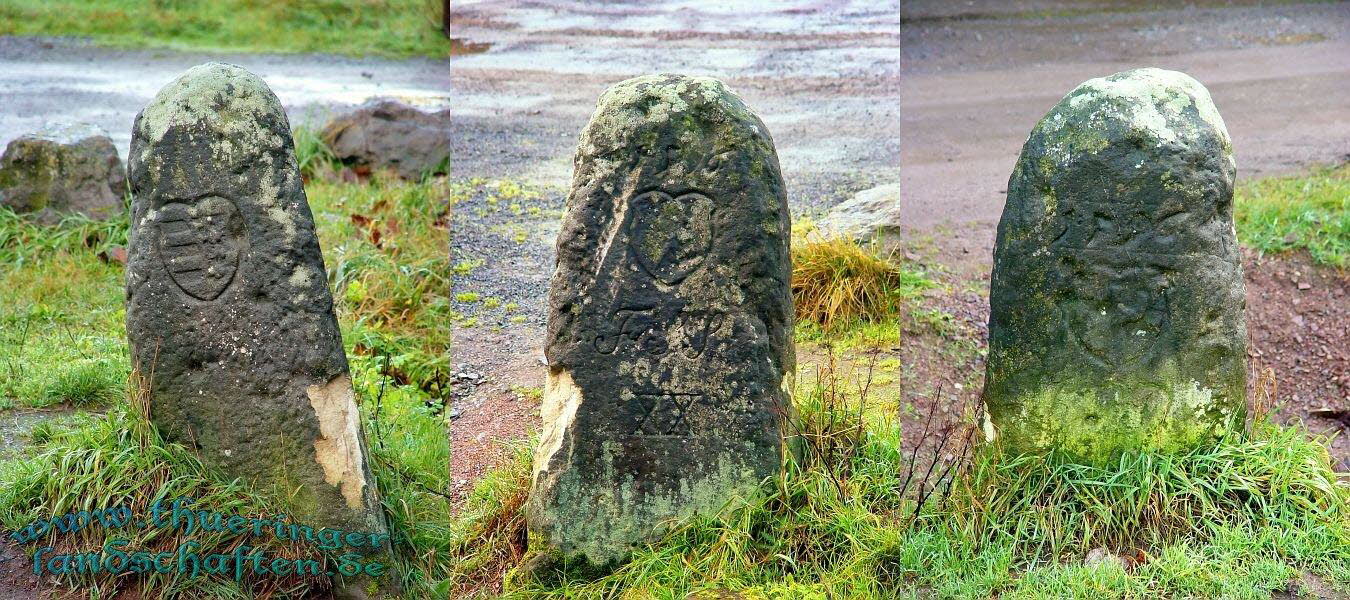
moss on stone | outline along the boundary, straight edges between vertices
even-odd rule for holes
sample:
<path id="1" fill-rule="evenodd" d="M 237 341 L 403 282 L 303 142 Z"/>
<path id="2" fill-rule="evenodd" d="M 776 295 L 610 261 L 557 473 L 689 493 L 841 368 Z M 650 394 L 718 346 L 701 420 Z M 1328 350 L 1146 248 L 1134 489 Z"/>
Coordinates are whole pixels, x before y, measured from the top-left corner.
<path id="1" fill-rule="evenodd" d="M 779 384 L 793 363 L 790 345 L 791 302 L 787 240 L 790 223 L 776 155 L 766 128 L 727 87 L 713 79 L 664 74 L 639 77 L 616 84 L 603 94 L 580 139 L 550 299 L 550 330 L 546 350 L 552 374 L 573 378 L 578 408 L 570 413 L 546 391 L 543 412 L 545 426 L 527 512 L 535 568 L 563 567 L 592 573 L 623 562 L 634 548 L 655 539 L 670 523 L 696 515 L 711 515 L 736 498 L 756 495 L 763 480 L 781 467 L 782 445 L 776 416 L 787 402 Z M 600 339 L 615 343 L 611 349 L 596 344 Z"/>
<path id="2" fill-rule="evenodd" d="M 626 561 L 638 540 L 652 539 L 662 532 L 661 522 L 673 523 L 697 514 L 714 515 L 736 499 L 748 500 L 760 493 L 760 481 L 756 467 L 746 464 L 745 457 L 759 451 L 753 444 L 747 443 L 740 449 L 730 448 L 703 461 L 704 468 L 679 480 L 678 487 L 653 489 L 640 483 L 631 473 L 620 473 L 616 465 L 622 461 L 618 446 L 611 442 L 604 442 L 599 463 L 587 466 L 596 473 L 584 474 L 574 468 L 563 471 L 551 486 L 549 502 L 537 506 L 533 518 L 550 523 L 565 524 L 587 523 L 586 528 L 566 531 L 554 527 L 547 547 L 557 549 L 565 556 L 580 558 L 596 569 L 607 569 Z M 587 483 L 591 479 L 602 481 L 605 485 Z"/>
<path id="3" fill-rule="evenodd" d="M 1168 377 L 1153 379 L 1137 377 L 1129 381 L 1103 382 L 1073 381 L 1045 386 L 1010 403 L 1016 412 L 1000 419 L 995 434 L 1011 449 L 1017 452 L 1042 452 L 1058 451 L 1080 462 L 1097 465 L 1108 462 L 1124 451 L 1144 450 L 1170 452 L 1185 451 L 1212 441 L 1241 423 L 1243 415 L 1231 409 L 1221 393 L 1203 386 L 1195 381 L 1183 381 Z"/>

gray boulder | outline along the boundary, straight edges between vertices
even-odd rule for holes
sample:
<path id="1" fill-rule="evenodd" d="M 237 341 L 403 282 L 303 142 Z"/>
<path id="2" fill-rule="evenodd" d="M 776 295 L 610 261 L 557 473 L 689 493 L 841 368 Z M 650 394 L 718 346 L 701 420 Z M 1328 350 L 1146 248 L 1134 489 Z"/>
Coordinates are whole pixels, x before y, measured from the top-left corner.
<path id="1" fill-rule="evenodd" d="M 20 213 L 30 213 L 38 222 L 53 223 L 64 215 L 75 213 L 98 219 L 122 214 L 126 192 L 126 171 L 111 140 L 105 132 L 92 125 L 73 124 L 51 125 L 36 133 L 22 136 L 10 142 L 0 160 L 0 204 Z"/>
<path id="2" fill-rule="evenodd" d="M 393 100 L 376 100 L 350 113 L 333 118 L 322 130 L 321 137 L 337 157 L 347 163 L 396 170 L 402 178 L 415 179 L 426 173 L 442 173 L 450 157 L 451 129 L 449 111 L 428 113 Z"/>
<path id="3" fill-rule="evenodd" d="M 900 195 L 900 184 L 894 183 L 879 186 L 858 192 L 855 196 L 833 208 L 816 223 L 819 230 L 831 234 L 835 234 L 855 239 L 870 239 L 899 229 L 903 224 L 901 212 Z"/>
<path id="4" fill-rule="evenodd" d="M 546 349 L 549 373 L 541 411 L 544 419 L 527 513 L 532 548 L 539 551 L 530 568 L 566 566 L 597 573 L 624 561 L 634 547 L 655 538 L 671 520 L 715 513 L 735 499 L 758 495 L 762 480 L 780 469 L 783 449 L 781 422 L 788 408 L 787 377 L 794 369 L 787 199 L 773 143 L 763 123 L 724 84 L 710 78 L 656 75 L 626 80 L 606 90 L 580 140 L 551 289 Z"/>
<path id="5" fill-rule="evenodd" d="M 126 289 L 126 323 L 134 366 L 151 381 L 151 418 L 166 437 L 196 450 L 204 462 L 286 498 L 294 510 L 290 520 L 316 528 L 331 527 L 388 535 L 371 471 L 360 419 L 312 217 L 299 174 L 287 119 L 277 98 L 260 78 L 237 66 L 211 63 L 194 67 L 164 87 L 136 118 L 129 158 L 133 197 Z M 387 537 L 367 551 L 387 549 Z"/>
<path id="6" fill-rule="evenodd" d="M 1125 450 L 1186 450 L 1244 424 L 1246 341 L 1243 278 L 1232 213 L 1235 168 L 1229 135 L 1206 89 L 1188 75 L 1157 69 L 1139 69 L 1087 81 L 1069 93 L 1036 126 L 1025 143 L 1009 183 L 1007 202 L 998 228 L 990 297 L 990 338 L 985 395 L 996 437 L 1011 451 L 1060 450 L 1084 461 L 1101 462 Z"/>

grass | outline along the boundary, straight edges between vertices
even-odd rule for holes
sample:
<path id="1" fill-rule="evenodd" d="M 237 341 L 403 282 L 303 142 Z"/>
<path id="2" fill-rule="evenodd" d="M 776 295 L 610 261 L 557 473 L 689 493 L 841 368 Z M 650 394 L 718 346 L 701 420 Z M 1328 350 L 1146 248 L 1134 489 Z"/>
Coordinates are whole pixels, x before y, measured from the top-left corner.
<path id="1" fill-rule="evenodd" d="M 825 381 L 798 390 L 795 431 L 813 448 L 768 484 L 765 497 L 728 507 L 722 514 L 681 524 L 673 533 L 639 551 L 630 563 L 607 577 L 541 586 L 512 571 L 527 555 L 521 506 L 529 487 L 529 452 L 481 481 L 455 528 L 457 554 L 448 589 L 454 597 L 561 598 L 906 598 L 1213 597 L 1265 599 L 1299 580 L 1317 579 L 1342 592 L 1350 592 L 1350 490 L 1332 470 L 1324 440 L 1259 420 L 1249 432 L 1186 454 L 1133 453 L 1106 467 L 1086 467 L 1051 457 L 1007 457 L 995 446 L 983 447 L 968 460 L 937 461 L 933 467 L 900 450 L 902 436 L 918 436 L 885 416 L 895 402 L 864 398 L 868 386 Z M 951 316 L 921 306 L 914 300 L 937 283 L 850 241 L 819 240 L 794 244 L 794 295 L 800 309 L 798 327 L 808 338 L 829 341 L 894 337 L 906 316 L 942 335 L 954 326 Z"/>
<path id="2" fill-rule="evenodd" d="M 124 334 L 123 269 L 117 261 L 100 258 L 126 246 L 127 216 L 102 223 L 73 217 L 52 226 L 33 225 L 6 209 L 0 214 L 0 407 L 62 405 L 99 411 L 76 418 L 71 426 L 40 423 L 30 434 L 32 445 L 0 466 L 0 525 L 17 528 L 38 517 L 129 502 L 138 510 L 159 498 L 191 494 L 201 506 L 229 514 L 262 515 L 285 511 L 285 501 L 266 498 L 205 468 L 188 449 L 162 441 L 146 419 L 135 374 L 131 373 Z M 376 172 L 367 180 L 346 184 L 336 177 L 337 166 L 323 147 L 306 141 L 307 131 L 296 131 L 307 191 L 324 255 L 378 485 L 396 538 L 392 576 L 401 580 L 410 597 L 423 597 L 448 576 L 444 557 L 450 544 L 448 442 L 443 415 L 449 359 L 449 260 L 446 250 L 448 210 L 446 183 L 440 178 L 409 182 Z M 97 597 L 147 584 L 157 597 L 280 597 L 326 585 L 322 580 L 247 580 L 240 584 L 217 577 L 195 580 L 165 575 L 143 580 L 82 577 L 68 582 Z M 49 539 L 61 548 L 91 551 L 110 539 L 105 531 L 88 531 Z M 181 541 L 175 536 L 131 536 L 133 547 L 169 548 Z M 194 536 L 207 549 L 230 549 L 244 540 Z M 315 556 L 315 548 L 269 548 L 282 556 Z"/>
<path id="3" fill-rule="evenodd" d="M 440 204 L 444 193 L 444 181 L 431 179 L 418 183 L 402 181 L 379 172 L 367 182 L 352 185 L 321 178 L 307 185 L 331 277 L 339 319 L 345 324 L 344 339 L 350 344 L 349 354 L 390 357 L 393 374 L 400 383 L 410 383 L 441 396 L 449 367 L 449 331 L 444 325 L 449 319 L 449 258 L 446 248 L 446 211 Z"/>
<path id="4" fill-rule="evenodd" d="M 871 249 L 846 238 L 834 237 L 822 239 L 809 239 L 793 245 L 792 291 L 798 320 L 814 323 L 824 331 L 832 333 L 844 327 L 883 322 L 902 313 L 909 303 L 935 284 L 921 272 L 910 270 L 874 253 Z"/>
<path id="5" fill-rule="evenodd" d="M 1344 269 L 1350 256 L 1350 163 L 1335 167 L 1317 169 L 1307 175 L 1267 178 L 1246 183 L 1238 187 L 1235 194 L 1235 214 L 1238 236 L 1242 244 L 1262 252 L 1275 253 L 1304 250 L 1318 263 Z"/>
<path id="6" fill-rule="evenodd" d="M 186 496 L 198 499 L 194 506 L 230 515 L 265 517 L 287 512 L 285 502 L 263 495 L 202 465 L 191 450 L 162 440 L 148 418 L 148 399 L 134 391 L 142 389 L 133 373 L 130 399 L 113 405 L 105 415 L 87 415 L 66 428 L 39 425 L 32 434 L 35 446 L 21 459 L 0 462 L 0 475 L 7 484 L 0 489 L 0 525 L 6 530 L 18 530 L 40 517 L 126 505 L 137 515 L 145 515 L 152 503 Z M 413 598 L 425 593 L 445 568 L 435 548 L 447 545 L 450 506 L 441 491 L 448 488 L 449 449 L 440 415 L 429 407 L 426 396 L 414 387 L 389 384 L 370 361 L 354 361 L 353 373 L 379 489 L 395 536 L 392 574 Z M 177 598 L 220 597 L 296 597 L 328 585 L 324 577 L 246 578 L 240 583 L 215 575 L 193 580 L 177 574 L 153 574 L 143 579 L 83 575 L 61 580 L 96 597 L 144 587 L 146 597 Z M 129 540 L 128 549 L 170 552 L 189 538 L 201 544 L 199 554 L 231 552 L 245 542 L 274 557 L 313 558 L 327 555 L 321 548 L 272 539 L 196 533 L 189 537 L 179 531 L 149 528 L 137 530 L 92 527 L 73 534 L 54 533 L 29 546 L 53 545 L 60 552 L 89 552 L 119 538 Z"/>
<path id="7" fill-rule="evenodd" d="M 121 266 L 98 258 L 100 253 L 126 244 L 126 224 L 115 221 L 104 223 L 71 216 L 52 228 L 32 224 L 7 209 L 0 209 L 0 408 L 49 406 L 55 404 L 89 405 L 120 397 L 129 369 L 123 329 L 124 316 Z"/>
<path id="8" fill-rule="evenodd" d="M 460 592 L 492 596 L 504 578 L 503 598 L 939 598 L 1184 597 L 1266 598 L 1309 573 L 1335 589 L 1350 590 L 1350 487 L 1338 483 L 1321 440 L 1309 439 L 1300 431 L 1259 422 L 1250 434 L 1236 435 L 1212 447 L 1181 455 L 1129 454 L 1108 467 L 1092 468 L 1048 458 L 1004 456 L 995 445 L 982 447 L 970 460 L 942 463 L 925 477 L 926 464 L 899 450 L 901 434 L 895 421 L 868 417 L 853 404 L 821 402 L 819 390 L 801 394 L 795 431 L 803 433 L 813 449 L 788 462 L 782 475 L 767 482 L 764 497 L 728 506 L 719 516 L 691 520 L 635 555 L 630 563 L 604 578 L 539 585 L 509 571 L 522 560 L 520 502 L 528 483 L 527 454 L 478 486 L 476 504 L 460 528 L 470 554 L 461 558 Z M 1111 558 L 1089 562 L 1089 553 Z M 951 463 L 958 469 L 942 476 Z"/>
<path id="9" fill-rule="evenodd" d="M 228 514 L 264 517 L 276 505 L 239 483 L 228 480 L 204 467 L 188 449 L 162 440 L 148 420 L 148 398 L 134 391 L 126 402 L 115 405 L 106 416 L 86 416 L 67 429 L 40 426 L 33 432 L 40 449 L 27 459 L 0 462 L 0 475 L 7 484 L 0 490 L 0 522 L 6 530 L 19 530 L 38 517 L 47 518 L 68 512 L 126 505 L 137 515 L 146 515 L 151 504 L 184 496 L 198 498 L 198 504 Z M 187 539 L 180 531 L 165 529 L 109 529 L 89 527 L 74 534 L 49 534 L 39 545 L 54 545 L 59 553 L 93 551 L 116 537 L 129 540 L 128 548 L 170 552 Z M 244 598 L 244 588 L 259 593 L 293 592 L 317 583 L 313 580 L 295 579 L 248 580 L 240 587 L 223 580 L 199 581 L 200 591 L 228 598 Z M 88 589 L 91 596 L 110 595 L 129 583 L 81 574 L 64 581 L 73 588 Z M 187 580 L 153 572 L 138 584 L 160 591 L 162 597 L 174 597 L 186 593 Z M 229 552 L 242 541 L 217 534 L 193 535 L 206 552 Z M 284 546 L 273 540 L 264 540 L 260 547 L 269 554 L 295 557 L 319 554 L 312 550 Z"/>
<path id="10" fill-rule="evenodd" d="M 342 183 L 333 174 L 334 165 L 322 147 L 304 143 L 307 130 L 299 129 L 298 157 L 306 166 L 307 192 L 328 270 L 348 355 L 387 362 L 386 375 L 442 399 L 449 363 L 449 275 L 451 269 L 446 249 L 448 213 L 444 201 L 448 185 L 438 178 L 409 183 L 379 171 L 363 183 Z M 54 226 L 36 225 L 6 209 L 0 209 L 0 350 L 0 408 L 95 404 L 119 397 L 130 367 L 124 337 L 123 266 L 100 256 L 126 246 L 128 217 L 101 222 L 71 216 Z"/>
<path id="11" fill-rule="evenodd" d="M 221 51 L 264 52 L 317 52 L 395 57 L 423 56 L 448 57 L 451 46 L 440 31 L 440 0 L 7 0 L 0 4 L 0 34 L 87 36 L 100 43 L 117 46 L 144 46 Z"/>

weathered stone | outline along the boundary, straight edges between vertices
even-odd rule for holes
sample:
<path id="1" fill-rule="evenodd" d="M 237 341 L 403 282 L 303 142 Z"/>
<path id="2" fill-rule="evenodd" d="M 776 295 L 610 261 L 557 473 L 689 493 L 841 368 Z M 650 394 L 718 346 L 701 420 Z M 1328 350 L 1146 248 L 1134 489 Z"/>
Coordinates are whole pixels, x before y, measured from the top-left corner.
<path id="1" fill-rule="evenodd" d="M 776 154 L 767 129 L 733 92 L 714 79 L 657 74 L 624 81 L 606 90 L 580 140 L 551 289 L 546 351 L 549 373 L 542 410 L 544 426 L 537 454 L 528 517 L 533 547 L 542 550 L 534 566 L 564 564 L 598 571 L 623 561 L 635 545 L 651 540 L 669 520 L 719 511 L 729 500 L 755 496 L 763 479 L 779 471 L 782 458 L 781 420 L 789 403 L 784 379 L 793 369 L 788 207 Z"/>
<path id="2" fill-rule="evenodd" d="M 901 210 L 900 184 L 892 183 L 864 190 L 832 209 L 816 223 L 821 231 L 856 239 L 869 240 L 897 230 L 903 225 Z"/>
<path id="3" fill-rule="evenodd" d="M 1085 82 L 1070 93 L 1039 122 L 1026 141 L 1010 181 L 1007 202 L 998 228 L 991 288 L 990 343 L 985 395 L 996 436 L 1013 451 L 1059 450 L 1090 463 L 1134 449 L 1181 450 L 1204 442 L 1242 424 L 1245 410 L 1245 353 L 1244 288 L 1231 208 L 1235 170 L 1229 135 L 1205 88 L 1185 74 L 1157 69 L 1139 69 Z"/>
<path id="4" fill-rule="evenodd" d="M 205 462 L 268 490 L 281 490 L 294 509 L 292 523 L 383 533 L 387 531 L 371 474 L 359 416 L 312 217 L 301 182 L 287 119 L 276 97 L 261 79 L 241 68 L 216 62 L 194 67 L 164 87 L 136 118 L 129 160 L 133 197 L 127 280 L 127 328 L 134 364 L 151 382 L 151 417 L 166 438 L 194 447 Z"/>
<path id="5" fill-rule="evenodd" d="M 31 213 L 36 221 L 47 223 L 55 222 L 65 215 L 75 213 L 100 220 L 122 213 L 126 191 L 126 172 L 112 142 L 105 132 L 91 125 L 54 124 L 36 133 L 19 137 L 9 143 L 0 161 L 0 204 L 20 213 Z"/>
<path id="6" fill-rule="evenodd" d="M 448 166 L 451 138 L 449 111 L 428 113 L 393 100 L 376 100 L 350 113 L 333 118 L 323 129 L 320 136 L 338 158 L 348 163 L 395 169 L 403 178 L 416 179 L 427 173 L 442 171 Z"/>

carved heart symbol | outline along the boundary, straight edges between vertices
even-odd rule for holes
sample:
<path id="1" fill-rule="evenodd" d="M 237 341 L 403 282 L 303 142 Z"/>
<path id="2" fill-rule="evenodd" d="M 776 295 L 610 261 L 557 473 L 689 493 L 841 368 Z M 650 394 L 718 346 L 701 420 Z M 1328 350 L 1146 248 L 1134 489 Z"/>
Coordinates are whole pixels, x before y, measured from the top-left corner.
<path id="1" fill-rule="evenodd" d="M 675 197 L 660 191 L 651 191 L 636 196 L 629 205 L 633 212 L 630 233 L 630 246 L 638 262 L 648 274 L 668 285 L 677 284 L 698 269 L 704 262 L 713 242 L 713 201 L 703 194 L 692 192 Z"/>

